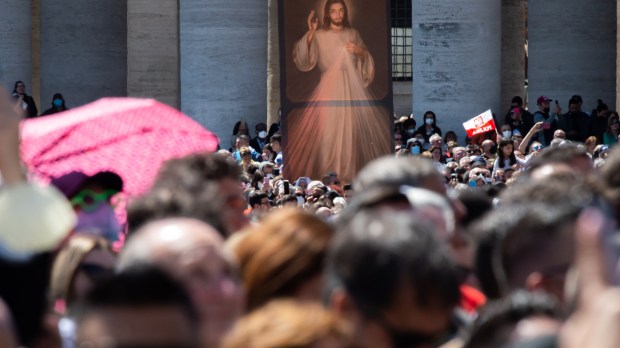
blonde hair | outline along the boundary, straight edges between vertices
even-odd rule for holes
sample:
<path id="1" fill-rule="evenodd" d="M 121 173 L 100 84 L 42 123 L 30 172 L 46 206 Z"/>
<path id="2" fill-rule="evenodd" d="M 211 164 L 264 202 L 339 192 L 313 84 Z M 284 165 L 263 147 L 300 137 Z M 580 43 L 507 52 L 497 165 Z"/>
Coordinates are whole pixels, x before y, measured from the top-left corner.
<path id="1" fill-rule="evenodd" d="M 261 306 L 276 297 L 293 297 L 298 289 L 307 281 L 322 273 L 326 252 L 333 233 L 332 228 L 316 216 L 297 208 L 281 209 L 266 216 L 259 225 L 244 231 L 244 238 L 232 249 L 240 269 L 243 281 L 246 288 L 246 302 L 248 310 L 252 310 Z"/>
<path id="2" fill-rule="evenodd" d="M 81 234 L 74 234 L 59 252 L 54 262 L 52 270 L 50 285 L 50 297 L 52 302 L 63 299 L 68 306 L 75 300 L 75 295 L 73 292 L 73 284 L 78 268 L 88 253 L 94 250 L 105 250 L 112 253 L 112 249 L 106 240 L 98 236 Z"/>
<path id="3" fill-rule="evenodd" d="M 299 348 L 310 348 L 322 339 L 330 338 L 338 341 L 340 347 L 345 348 L 352 347 L 352 331 L 346 322 L 335 314 L 330 312 L 317 303 L 309 302 L 297 302 L 290 300 L 276 300 L 240 319 L 224 340 L 221 348 L 288 348 L 292 347 Z"/>

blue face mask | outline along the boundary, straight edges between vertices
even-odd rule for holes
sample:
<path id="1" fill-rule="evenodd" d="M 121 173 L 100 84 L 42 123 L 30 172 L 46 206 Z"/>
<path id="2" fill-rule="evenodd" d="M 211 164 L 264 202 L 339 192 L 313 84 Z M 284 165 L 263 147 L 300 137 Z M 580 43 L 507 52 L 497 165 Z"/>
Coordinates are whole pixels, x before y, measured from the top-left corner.
<path id="1" fill-rule="evenodd" d="M 418 146 L 413 146 L 411 149 L 411 153 L 415 155 L 420 154 L 420 147 Z"/>
<path id="2" fill-rule="evenodd" d="M 58 108 L 59 108 L 63 105 L 63 101 L 60 99 L 54 99 L 53 101 L 53 105 Z"/>

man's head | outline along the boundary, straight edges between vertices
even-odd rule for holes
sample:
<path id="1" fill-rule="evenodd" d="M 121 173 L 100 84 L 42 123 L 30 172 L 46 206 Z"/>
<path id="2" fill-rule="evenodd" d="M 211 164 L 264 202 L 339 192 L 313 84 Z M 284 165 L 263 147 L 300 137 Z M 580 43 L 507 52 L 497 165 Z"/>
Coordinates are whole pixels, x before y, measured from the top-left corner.
<path id="1" fill-rule="evenodd" d="M 255 127 L 255 132 L 257 136 L 261 139 L 265 139 L 267 136 L 267 125 L 264 123 L 257 123 Z"/>
<path id="2" fill-rule="evenodd" d="M 429 138 L 430 144 L 430 146 L 433 147 L 433 146 L 441 148 L 443 144 L 443 141 L 440 135 L 438 134 L 434 134 Z"/>
<path id="3" fill-rule="evenodd" d="M 560 129 L 559 129 L 555 131 L 553 135 L 554 139 L 562 139 L 562 140 L 566 139 L 566 134 L 564 130 Z"/>
<path id="4" fill-rule="evenodd" d="M 550 109 L 549 102 L 552 100 L 548 97 L 544 96 L 540 96 L 537 100 L 537 105 L 540 111 L 544 111 L 542 112 L 548 113 Z"/>
<path id="5" fill-rule="evenodd" d="M 481 147 L 485 155 L 489 156 L 493 156 L 492 149 L 497 147 L 494 141 L 490 140 L 486 139 L 488 140 L 483 141 Z"/>
<path id="6" fill-rule="evenodd" d="M 568 107 L 569 113 L 577 113 L 581 111 L 581 104 L 579 100 L 579 99 L 572 97 L 569 101 Z"/>
<path id="7" fill-rule="evenodd" d="M 270 140 L 270 143 L 274 152 L 278 153 L 282 151 L 281 144 L 282 139 L 282 135 L 278 133 L 278 134 L 273 135 Z"/>
<path id="8" fill-rule="evenodd" d="M 169 219 L 152 222 L 142 227 L 131 237 L 119 257 L 117 268 L 121 272 L 136 265 L 146 264 L 160 267 L 176 277 L 186 288 L 195 304 L 201 324 L 201 336 L 214 346 L 240 315 L 243 308 L 243 291 L 235 271 L 223 251 L 223 241 L 218 232 L 205 223 L 192 219 Z"/>
<path id="9" fill-rule="evenodd" d="M 548 165 L 568 165 L 576 172 L 586 175 L 592 171 L 593 167 L 593 163 L 585 148 L 574 145 L 562 145 L 543 149 L 530 163 L 530 169 L 529 173 L 534 177 L 540 167 Z"/>
<path id="10" fill-rule="evenodd" d="M 418 219 L 410 213 L 399 213 L 383 209 L 372 209 L 360 212 L 339 229 L 328 256 L 326 272 L 330 306 L 337 312 L 349 318 L 354 324 L 357 338 L 362 347 L 406 347 L 437 343 L 438 338 L 443 337 L 450 325 L 452 310 L 459 298 L 457 271 L 455 265 L 444 248 L 435 236 L 432 228 L 420 224 Z"/>
<path id="11" fill-rule="evenodd" d="M 248 136 L 246 135 L 241 135 L 236 138 L 235 146 L 237 150 L 239 150 L 243 147 L 248 147 L 249 145 L 250 140 Z"/>
<path id="12" fill-rule="evenodd" d="M 351 184 L 345 184 L 343 187 L 344 193 L 344 197 L 347 203 L 349 204 L 354 196 L 353 185 Z"/>
<path id="13" fill-rule="evenodd" d="M 151 267 L 141 267 L 134 269 L 130 269 L 101 282 L 88 294 L 79 308 L 77 322 L 77 346 L 151 347 L 199 347 L 198 322 L 192 303 L 184 288 L 163 272 Z"/>
<path id="14" fill-rule="evenodd" d="M 460 163 L 461 159 L 466 155 L 466 148 L 462 147 L 456 147 L 452 149 L 452 151 L 454 162 L 459 163 Z"/>
<path id="15" fill-rule="evenodd" d="M 523 101 L 521 97 L 520 96 L 516 96 L 512 98 L 511 103 L 511 108 L 515 108 L 520 107 L 523 105 Z"/>
<path id="16" fill-rule="evenodd" d="M 240 169 L 236 163 L 215 154 L 196 154 L 166 162 L 160 171 L 152 190 L 144 197 L 136 201 L 129 206 L 128 217 L 130 232 L 148 221 L 170 217 L 187 217 L 199 219 L 218 229 L 225 237 L 244 227 L 247 223 L 247 219 L 242 212 L 247 208 L 246 200 L 242 193 L 239 179 Z"/>
<path id="17" fill-rule="evenodd" d="M 346 4 L 344 0 L 327 0 L 324 7 L 323 28 L 328 30 L 331 26 L 340 27 L 344 27 L 349 28 L 351 27 L 349 22 L 348 11 Z"/>
<path id="18" fill-rule="evenodd" d="M 268 198 L 266 194 L 260 191 L 253 191 L 249 197 L 249 203 L 252 209 L 252 212 L 257 214 L 262 215 L 268 212 L 270 208 L 270 203 Z"/>

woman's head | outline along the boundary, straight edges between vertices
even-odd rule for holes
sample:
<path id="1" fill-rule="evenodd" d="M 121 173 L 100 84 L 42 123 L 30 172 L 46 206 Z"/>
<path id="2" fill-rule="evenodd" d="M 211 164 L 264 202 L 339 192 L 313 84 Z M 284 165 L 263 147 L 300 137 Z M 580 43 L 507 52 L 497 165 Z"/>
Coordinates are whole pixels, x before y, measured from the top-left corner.
<path id="1" fill-rule="evenodd" d="M 94 284 L 97 280 L 111 272 L 114 266 L 115 260 L 115 256 L 106 240 L 100 237 L 92 235 L 76 234 L 70 238 L 64 246 L 59 252 L 54 262 L 51 279 L 51 297 L 52 301 L 63 300 L 68 307 L 86 293 Z"/>
<path id="2" fill-rule="evenodd" d="M 440 147 L 436 146 L 432 146 L 428 151 L 432 156 L 432 159 L 435 161 L 439 161 L 441 158 L 442 153 L 442 149 Z"/>
<path id="3" fill-rule="evenodd" d="M 316 348 L 336 347 L 345 348 L 352 347 L 352 333 L 351 328 L 345 321 L 326 309 L 318 303 L 306 303 L 287 300 L 279 300 L 271 302 L 262 308 L 257 310 L 238 321 L 236 325 L 224 340 L 222 348 L 244 348 L 248 347 L 259 348 L 285 347 Z"/>
<path id="4" fill-rule="evenodd" d="M 249 129 L 247 123 L 243 120 L 241 120 L 236 123 L 235 124 L 233 130 L 233 135 L 245 135 L 249 136 Z"/>
<path id="5" fill-rule="evenodd" d="M 426 111 L 424 115 L 424 122 L 427 126 L 431 126 L 435 127 L 436 125 L 436 116 L 434 112 L 432 111 Z M 428 121 L 431 120 L 433 121 Z"/>
<path id="6" fill-rule="evenodd" d="M 25 85 L 23 81 L 16 81 L 14 85 L 14 88 L 13 93 L 17 93 L 17 94 L 21 95 L 25 94 Z"/>
<path id="7" fill-rule="evenodd" d="M 52 102 L 52 106 L 56 108 L 62 109 L 66 109 L 65 101 L 63 95 L 59 93 L 57 93 L 53 95 Z"/>
<path id="8" fill-rule="evenodd" d="M 452 141 L 456 143 L 458 143 L 458 139 L 456 133 L 453 131 L 447 131 L 444 137 L 444 143 L 447 144 Z"/>
<path id="9" fill-rule="evenodd" d="M 597 138 L 594 136 L 589 136 L 584 143 L 588 152 L 591 153 L 593 152 L 598 142 Z"/>
<path id="10" fill-rule="evenodd" d="M 505 157 L 512 155 L 514 151 L 514 143 L 511 139 L 507 139 L 505 138 L 501 140 L 500 139 L 499 146 L 498 144 L 500 156 Z"/>
<path id="11" fill-rule="evenodd" d="M 262 220 L 260 225 L 249 229 L 244 237 L 234 249 L 234 253 L 238 262 L 247 292 L 247 302 L 248 310 L 252 310 L 261 306 L 274 298 L 287 297 L 302 299 L 319 299 L 322 286 L 322 271 L 326 251 L 333 234 L 333 229 L 319 218 L 309 213 L 295 209 L 282 209 L 267 216 Z"/>
<path id="12" fill-rule="evenodd" d="M 617 113 L 613 112 L 609 115 L 608 122 L 607 132 L 611 134 L 613 133 L 617 133 L 620 129 L 620 118 L 619 118 Z"/>

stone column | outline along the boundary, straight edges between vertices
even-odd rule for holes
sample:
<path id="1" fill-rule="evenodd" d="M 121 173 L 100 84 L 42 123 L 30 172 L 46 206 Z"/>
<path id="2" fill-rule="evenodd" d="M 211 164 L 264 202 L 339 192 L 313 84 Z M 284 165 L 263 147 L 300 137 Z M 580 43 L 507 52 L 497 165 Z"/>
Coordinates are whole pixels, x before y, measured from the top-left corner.
<path id="1" fill-rule="evenodd" d="M 530 1 L 529 6 L 529 84 L 528 91 L 530 102 L 530 109 L 536 109 L 536 99 L 541 95 L 546 95 L 555 100 L 559 100 L 561 106 L 566 113 L 569 98 L 578 93 L 584 100 L 583 111 L 588 112 L 595 108 L 597 99 L 603 99 L 607 105 L 615 105 L 616 67 L 616 26 L 616 0 L 601 0 L 594 3 L 588 0 L 546 0 L 544 1 Z"/>
<path id="2" fill-rule="evenodd" d="M 526 20 L 526 0 L 502 0 L 502 47 L 501 93 L 501 101 L 500 108 L 497 113 L 500 122 L 510 106 L 511 99 L 515 96 L 520 96 L 525 100 L 524 90 L 525 76 L 525 40 L 526 36 L 525 32 Z"/>
<path id="3" fill-rule="evenodd" d="M 220 137 L 222 149 L 230 147 L 233 125 L 242 118 L 250 125 L 250 132 L 253 137 L 255 123 L 266 121 L 267 39 L 268 11 L 267 2 L 252 0 L 212 0 L 207 3 L 203 0 L 181 0 L 180 5 L 180 61 L 181 109 Z"/>
<path id="4" fill-rule="evenodd" d="M 32 59 L 31 36 L 32 35 L 31 28 L 32 24 L 31 19 L 31 1 L 25 0 L 0 0 L 0 83 L 10 92 L 13 90 L 15 81 L 20 80 L 24 81 L 26 85 L 26 93 L 31 94 Z"/>
<path id="5" fill-rule="evenodd" d="M 127 3 L 123 1 L 77 0 L 46 1 L 40 3 L 40 56 L 41 96 L 42 104 L 49 105 L 54 93 L 62 93 L 69 107 L 76 107 L 106 96 L 126 96 L 127 89 Z"/>
<path id="6" fill-rule="evenodd" d="M 470 0 L 466 2 L 459 0 L 414 0 L 413 6 L 413 110 L 416 120 L 420 125 L 424 111 L 433 110 L 437 116 L 438 125 L 444 133 L 450 130 L 456 131 L 462 141 L 466 134 L 461 123 L 490 108 L 496 114 L 500 115 L 501 82 L 501 0 Z"/>
<path id="7" fill-rule="evenodd" d="M 179 39 L 178 0 L 127 0 L 127 95 L 134 97 L 153 98 L 174 107 L 179 107 Z"/>
<path id="8" fill-rule="evenodd" d="M 616 5 L 616 24 L 617 28 L 616 41 L 616 72 L 617 70 L 616 77 L 616 110 L 620 110 L 620 0 L 617 0 Z M 611 106 L 608 104 L 609 108 Z"/>
<path id="9" fill-rule="evenodd" d="M 280 75 L 279 56 L 278 9 L 278 0 L 269 0 L 268 47 L 267 86 L 267 123 L 268 127 L 272 124 L 278 121 L 278 113 L 281 105 L 280 98 Z"/>

